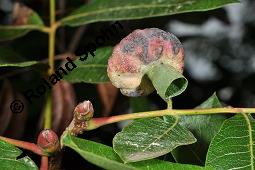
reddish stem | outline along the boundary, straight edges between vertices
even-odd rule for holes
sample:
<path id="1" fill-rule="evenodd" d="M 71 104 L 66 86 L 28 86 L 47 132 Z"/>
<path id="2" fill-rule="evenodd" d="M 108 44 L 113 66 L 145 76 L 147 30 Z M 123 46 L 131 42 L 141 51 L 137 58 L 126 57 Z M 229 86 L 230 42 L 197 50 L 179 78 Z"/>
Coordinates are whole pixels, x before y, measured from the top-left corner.
<path id="1" fill-rule="evenodd" d="M 41 160 L 40 170 L 48 170 L 48 157 L 47 156 L 43 156 L 42 155 Z"/>
<path id="2" fill-rule="evenodd" d="M 47 153 L 44 152 L 43 149 L 40 148 L 40 147 L 33 143 L 17 140 L 8 138 L 1 136 L 0 135 L 0 140 L 2 140 L 6 142 L 21 148 L 24 149 L 34 152 L 36 154 L 43 156 L 47 156 Z"/>

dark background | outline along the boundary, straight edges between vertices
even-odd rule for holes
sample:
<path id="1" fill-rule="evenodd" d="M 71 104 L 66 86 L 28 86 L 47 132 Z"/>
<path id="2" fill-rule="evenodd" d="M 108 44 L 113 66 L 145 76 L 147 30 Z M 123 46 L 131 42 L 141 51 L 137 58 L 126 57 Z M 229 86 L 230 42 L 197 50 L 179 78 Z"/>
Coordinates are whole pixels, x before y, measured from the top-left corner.
<path id="1" fill-rule="evenodd" d="M 125 28 L 125 35 L 136 29 L 155 27 L 174 33 L 180 39 L 184 46 L 185 50 L 185 70 L 184 75 L 190 81 L 187 90 L 182 94 L 174 99 L 174 108 L 193 108 L 205 100 L 215 92 L 216 92 L 221 101 L 228 105 L 236 107 L 255 107 L 255 12 L 255 1 L 251 0 L 246 0 L 239 4 L 228 5 L 227 7 L 206 12 L 198 12 L 162 17 L 128 21 L 120 21 Z M 0 47 L 7 46 L 12 47 L 19 54 L 26 57 L 29 60 L 43 60 L 47 55 L 48 42 L 47 35 L 39 32 L 31 32 L 25 36 L 12 41 L 0 42 Z M 15 90 L 20 91 L 38 81 L 38 73 L 34 71 L 25 70 L 25 73 L 20 73 L 9 76 L 7 73 L 14 70 L 9 68 L 7 69 L 0 69 L 0 79 L 1 83 L 6 79 L 10 80 Z M 28 141 L 35 141 L 38 131 L 37 126 L 44 103 L 45 98 L 43 97 L 29 106 L 28 117 L 26 124 L 26 129 L 22 139 Z M 92 101 L 96 112 L 95 116 L 100 117 L 100 112 L 103 110 L 101 100 L 95 85 L 80 83 L 74 85 L 78 102 L 88 99 Z M 110 145 L 113 137 L 120 129 L 117 124 L 113 124 L 105 126 L 93 131 L 88 132 L 80 137 Z M 96 36 L 100 34 L 100 29 L 111 24 L 113 22 L 99 22 L 101 23 L 90 24 L 85 27 L 79 44 L 75 50 L 76 55 L 82 54 L 86 43 L 93 41 Z M 81 169 L 85 167 L 88 169 L 97 169 L 85 161 L 76 153 L 66 148 L 63 154 L 62 169 Z M 56 54 L 65 53 L 77 28 L 63 27 L 57 33 L 56 50 Z M 48 22 L 48 4 L 46 0 L 23 0 L 22 2 L 36 11 L 40 14 L 46 23 Z M 117 98 L 111 115 L 132 111 L 132 106 L 129 98 L 125 97 L 119 93 Z M 12 1 L 8 0 L 0 0 L 0 22 L 7 25 L 9 21 Z M 78 0 L 76 1 L 65 1 L 65 8 L 57 12 L 58 17 L 62 17 L 81 5 L 87 1 Z M 162 99 L 155 92 L 148 96 L 149 104 L 155 109 L 162 109 L 166 107 Z M 110 41 L 105 44 L 113 46 L 120 41 L 119 37 L 115 37 Z M 38 164 L 40 160 L 39 157 L 27 152 L 24 153 L 30 155 Z M 64 2 L 59 1 L 59 9 Z"/>

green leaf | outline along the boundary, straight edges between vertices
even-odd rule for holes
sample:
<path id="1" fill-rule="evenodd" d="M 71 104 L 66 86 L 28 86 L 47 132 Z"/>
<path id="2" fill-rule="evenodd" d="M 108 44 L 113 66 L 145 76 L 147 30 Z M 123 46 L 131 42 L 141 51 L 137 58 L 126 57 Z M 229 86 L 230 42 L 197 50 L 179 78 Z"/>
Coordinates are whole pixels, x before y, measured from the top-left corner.
<path id="1" fill-rule="evenodd" d="M 31 66 L 39 63 L 36 61 L 25 61 L 27 62 L 23 62 L 11 63 L 0 63 L 0 67 L 26 67 Z"/>
<path id="2" fill-rule="evenodd" d="M 42 30 L 44 26 L 43 22 L 39 15 L 28 7 L 19 7 L 22 8 L 26 8 L 26 13 L 29 13 L 27 14 L 19 14 L 23 17 L 26 17 L 22 15 L 26 15 L 27 18 L 23 18 L 20 20 L 26 20 L 26 23 L 22 25 L 0 25 L 0 41 L 11 40 L 22 36 L 33 30 Z M 24 13 L 24 9 L 22 9 L 21 8 L 20 13 Z M 18 13 L 17 15 L 19 15 Z"/>
<path id="3" fill-rule="evenodd" d="M 13 159 L 4 158 L 0 158 L 0 167 L 1 169 L 10 170 L 36 170 L 38 169 L 36 165 L 28 156 L 22 158 L 17 160 Z"/>
<path id="4" fill-rule="evenodd" d="M 249 115 L 238 115 L 226 120 L 217 134 L 213 139 L 209 147 L 206 160 L 206 166 L 214 167 L 216 169 L 249 169 L 253 170 L 255 167 L 254 161 L 254 157 L 255 151 L 254 153 L 255 127 L 255 123 L 253 118 Z"/>
<path id="5" fill-rule="evenodd" d="M 205 11 L 221 7 L 225 5 L 230 3 L 239 2 L 238 0 L 160 0 L 162 1 L 154 0 L 131 0 L 127 1 L 113 0 L 93 0 L 90 4 L 84 5 L 60 21 L 62 25 L 77 26 L 90 23 L 101 21 L 127 20 L 134 19 L 138 19 L 152 17 L 170 15 L 181 13 L 191 12 L 196 11 Z"/>
<path id="6" fill-rule="evenodd" d="M 173 156 L 177 162 L 182 163 L 187 163 L 203 165 L 205 164 L 205 160 L 207 151 L 210 143 L 212 139 L 216 134 L 219 130 L 226 117 L 225 115 L 196 115 L 194 116 L 182 116 L 179 123 L 183 126 L 187 128 L 193 133 L 197 140 L 197 142 L 191 145 L 178 147 L 172 153 Z M 211 108 L 222 107 L 222 106 L 216 95 L 217 94 L 214 94 L 199 106 L 196 108 Z"/>
<path id="7" fill-rule="evenodd" d="M 187 129 L 183 127 L 178 124 L 178 119 L 174 117 L 169 116 L 168 118 L 164 120 L 158 117 L 154 118 L 150 118 L 134 120 L 131 124 L 126 127 L 120 132 L 116 134 L 113 140 L 113 147 L 115 152 L 126 162 L 133 162 L 155 158 L 166 154 L 170 152 L 175 148 L 182 145 L 187 145 L 196 142 L 196 138 Z"/>
<path id="8" fill-rule="evenodd" d="M 0 141 L 0 150 L 1 150 L 0 154 L 0 158 L 15 158 L 19 156 L 19 155 L 23 152 L 14 146 L 1 140 Z"/>
<path id="9" fill-rule="evenodd" d="M 31 66 L 36 64 L 40 64 L 39 63 L 38 61 L 24 61 L 24 58 L 20 57 L 17 53 L 14 52 L 14 50 L 8 47 L 0 47 L 0 67 L 24 67 Z"/>
<path id="10" fill-rule="evenodd" d="M 201 167 L 192 165 L 187 165 L 168 162 L 156 159 L 155 159 L 144 161 L 133 163 L 128 163 L 124 164 L 120 158 L 118 156 L 113 150 L 111 147 L 98 143 L 91 141 L 86 140 L 75 137 L 68 134 L 66 134 L 62 136 L 61 141 L 62 144 L 71 148 L 77 152 L 85 159 L 91 163 L 92 163 L 102 168 L 112 170 L 145 170 L 161 170 L 165 169 L 186 170 L 197 170 L 206 169 Z"/>
<path id="11" fill-rule="evenodd" d="M 103 47 L 105 48 L 100 48 L 96 50 L 94 58 L 90 53 L 87 59 L 87 60 L 82 61 L 79 59 L 77 59 L 73 62 L 76 64 L 77 68 L 74 69 L 70 72 L 69 72 L 67 76 L 64 76 L 64 79 L 70 82 L 75 83 L 85 82 L 86 83 L 104 83 L 109 82 L 109 79 L 107 75 L 107 69 L 108 59 L 110 56 L 112 52 L 112 47 Z M 80 57 L 80 58 L 84 58 L 84 55 Z"/>
<path id="12" fill-rule="evenodd" d="M 10 170 L 8 169 L 16 170 L 14 169 L 21 170 L 36 170 L 38 169 L 36 165 L 30 158 L 26 156 L 22 158 L 18 159 L 16 158 L 21 155 L 22 151 L 17 148 L 14 146 L 1 140 L 0 141 L 0 169 Z"/>

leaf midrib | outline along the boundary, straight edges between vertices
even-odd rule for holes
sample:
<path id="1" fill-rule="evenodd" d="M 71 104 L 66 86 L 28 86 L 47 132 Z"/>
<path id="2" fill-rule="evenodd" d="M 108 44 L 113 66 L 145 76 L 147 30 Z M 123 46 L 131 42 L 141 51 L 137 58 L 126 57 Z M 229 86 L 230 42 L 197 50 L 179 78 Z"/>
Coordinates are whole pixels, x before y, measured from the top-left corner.
<path id="1" fill-rule="evenodd" d="M 39 62 L 35 61 L 24 61 L 24 62 L 10 63 L 0 63 L 0 67 L 12 66 L 23 67 L 32 65 L 39 64 Z"/>
<path id="2" fill-rule="evenodd" d="M 250 121 L 250 120 L 246 114 L 242 114 L 244 117 L 248 127 L 249 139 L 249 145 L 250 157 L 251 165 L 251 169 L 254 170 L 254 159 L 253 146 L 253 142 L 252 127 Z"/>
<path id="3" fill-rule="evenodd" d="M 152 144 L 153 143 L 157 141 L 163 137 L 164 136 L 176 126 L 178 122 L 178 120 L 179 119 L 175 118 L 175 121 L 172 126 L 171 126 L 163 133 L 157 138 L 152 142 L 144 149 L 141 151 L 145 152 Z"/>

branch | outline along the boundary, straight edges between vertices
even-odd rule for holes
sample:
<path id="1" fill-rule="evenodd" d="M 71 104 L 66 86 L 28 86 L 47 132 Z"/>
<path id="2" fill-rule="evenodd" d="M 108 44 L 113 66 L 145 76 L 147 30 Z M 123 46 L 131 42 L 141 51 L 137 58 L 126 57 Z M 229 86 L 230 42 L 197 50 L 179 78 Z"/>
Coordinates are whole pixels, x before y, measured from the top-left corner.
<path id="1" fill-rule="evenodd" d="M 51 115 L 52 111 L 52 103 L 51 96 L 50 94 L 47 98 L 46 104 L 44 110 L 44 129 L 50 129 L 51 127 L 52 117 L 52 113 Z"/>
<path id="2" fill-rule="evenodd" d="M 8 138 L 1 136 L 0 135 L 0 140 L 2 140 L 18 147 L 24 149 L 31 151 L 36 154 L 39 155 L 43 156 L 47 156 L 49 155 L 45 152 L 44 151 L 44 150 L 35 144 L 33 143 L 17 140 Z"/>
<path id="3" fill-rule="evenodd" d="M 49 64 L 50 68 L 49 70 L 49 74 L 52 74 L 54 71 L 54 64 L 55 48 L 55 39 L 56 29 L 58 28 L 59 24 L 60 23 L 56 22 L 55 9 L 55 0 L 50 0 L 50 28 L 48 32 L 49 36 Z"/>
<path id="4" fill-rule="evenodd" d="M 202 109 L 169 109 L 153 111 L 143 112 L 119 115 L 110 117 L 96 118 L 89 120 L 87 125 L 86 130 L 92 130 L 104 125 L 105 125 L 122 121 L 127 120 L 143 118 L 156 117 L 169 115 L 173 116 L 186 115 L 199 115 L 210 114 L 229 113 L 255 113 L 255 108 L 239 108 L 226 107 L 222 108 L 218 108 Z"/>
<path id="5" fill-rule="evenodd" d="M 46 156 L 42 156 L 41 159 L 40 170 L 48 170 L 48 157 Z"/>
<path id="6" fill-rule="evenodd" d="M 48 33 L 49 35 L 49 54 L 48 58 L 49 58 L 48 64 L 49 62 L 49 67 L 48 74 L 50 75 L 54 73 L 54 66 L 55 48 L 55 39 L 56 29 L 58 28 L 59 24 L 60 23 L 56 22 L 55 9 L 55 0 L 51 0 L 49 1 L 50 3 L 50 29 Z M 52 109 L 52 104 L 50 99 L 51 97 L 51 93 L 47 101 L 45 119 L 45 129 L 47 128 L 51 128 L 51 120 L 52 112 L 51 107 Z"/>

